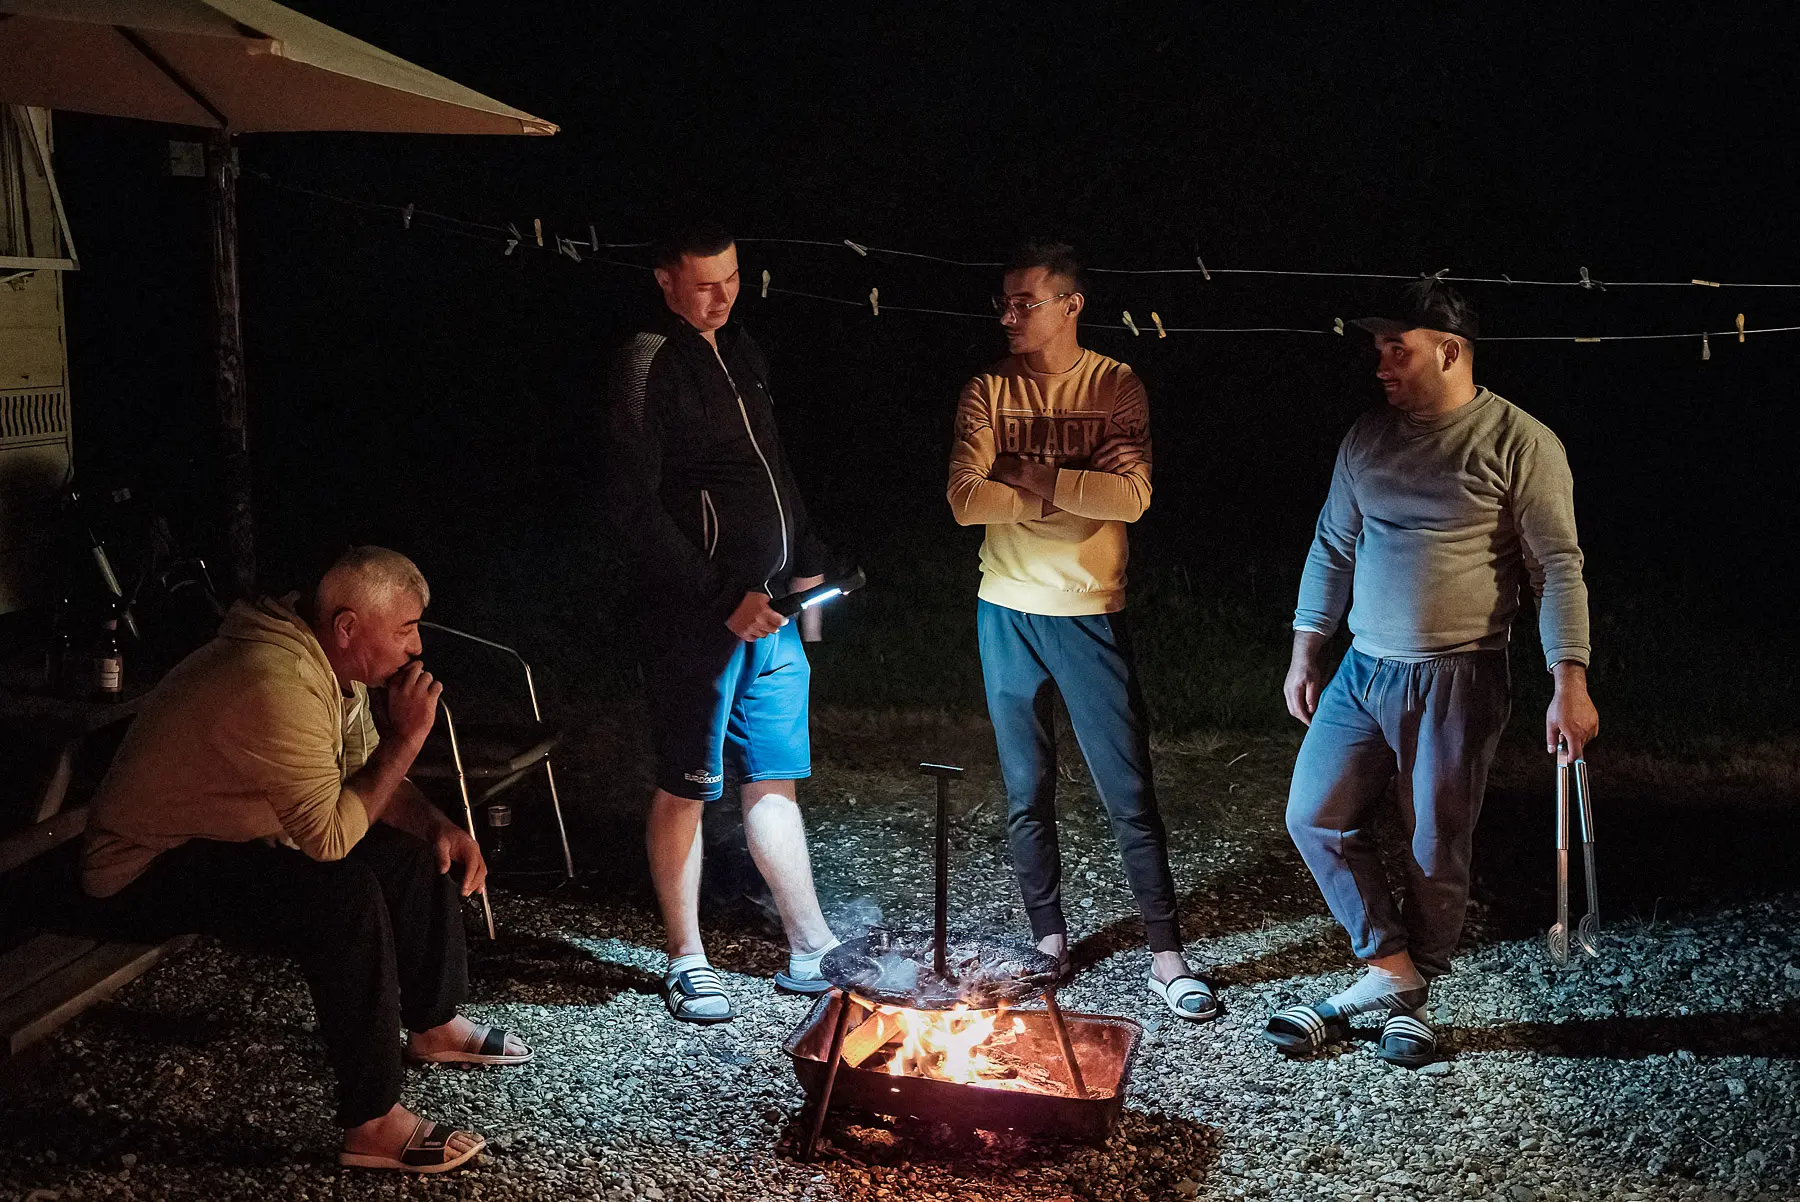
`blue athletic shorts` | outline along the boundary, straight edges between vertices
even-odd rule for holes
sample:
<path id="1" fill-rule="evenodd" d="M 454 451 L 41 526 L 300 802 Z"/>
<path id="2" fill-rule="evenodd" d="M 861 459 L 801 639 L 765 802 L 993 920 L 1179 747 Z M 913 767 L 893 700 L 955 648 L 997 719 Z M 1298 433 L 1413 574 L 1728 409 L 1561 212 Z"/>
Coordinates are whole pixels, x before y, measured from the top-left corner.
<path id="1" fill-rule="evenodd" d="M 809 698 L 810 669 L 796 621 L 750 644 L 738 639 L 720 623 L 715 630 L 687 630 L 669 639 L 647 665 L 658 787 L 674 796 L 708 802 L 722 797 L 727 756 L 742 781 L 801 779 L 810 776 Z"/>

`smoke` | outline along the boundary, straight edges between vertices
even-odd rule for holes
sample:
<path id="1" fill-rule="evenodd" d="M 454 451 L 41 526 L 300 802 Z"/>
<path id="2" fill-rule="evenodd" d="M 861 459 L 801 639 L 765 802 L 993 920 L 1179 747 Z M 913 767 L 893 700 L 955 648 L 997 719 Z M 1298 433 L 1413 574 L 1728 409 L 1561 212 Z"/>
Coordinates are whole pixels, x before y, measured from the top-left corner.
<path id="1" fill-rule="evenodd" d="M 864 937 L 873 929 L 879 927 L 883 920 L 882 909 L 869 897 L 865 896 L 849 900 L 833 907 L 828 917 L 834 933 L 841 940 L 847 942 Z"/>
<path id="2" fill-rule="evenodd" d="M 875 960 L 874 965 L 878 972 L 878 977 L 871 985 L 877 991 L 893 994 L 910 994 L 918 989 L 921 964 L 892 951 Z"/>

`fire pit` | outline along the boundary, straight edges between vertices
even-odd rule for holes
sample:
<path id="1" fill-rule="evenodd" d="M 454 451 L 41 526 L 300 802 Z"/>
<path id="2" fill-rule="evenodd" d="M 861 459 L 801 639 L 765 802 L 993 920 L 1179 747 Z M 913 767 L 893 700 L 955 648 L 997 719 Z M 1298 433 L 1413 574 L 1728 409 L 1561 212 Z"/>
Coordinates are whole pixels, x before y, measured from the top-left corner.
<path id="1" fill-rule="evenodd" d="M 987 1011 L 898 1011 L 899 1015 L 923 1018 L 922 1029 L 905 1032 L 854 1068 L 840 1057 L 829 1100 L 824 1099 L 830 1048 L 846 999 L 853 1016 L 849 1037 L 893 1014 L 889 1008 L 872 1009 L 861 999 L 838 993 L 822 998 L 784 1045 L 818 1121 L 829 1104 L 872 1113 L 940 1121 L 956 1126 L 1101 1142 L 1112 1132 L 1120 1113 L 1142 1027 L 1132 1019 L 1061 1011 L 1061 1017 L 1084 1080 L 1086 1097 L 1076 1096 L 1067 1076 L 1061 1042 L 1046 1010 L 1037 1008 Z M 811 1135 L 803 1154 L 810 1159 L 818 1136 Z M 940 1076 L 917 1072 L 921 1059 Z"/>
<path id="2" fill-rule="evenodd" d="M 812 1160 L 827 1112 L 834 1101 L 866 1111 L 944 1121 L 957 1125 L 1095 1140 L 1105 1139 L 1117 1121 L 1142 1027 L 1131 1019 L 1085 1014 L 1064 1016 L 1055 997 L 1057 962 L 1035 949 L 962 931 L 950 932 L 947 922 L 948 781 L 960 768 L 925 763 L 920 769 L 937 778 L 935 926 L 931 932 L 877 929 L 826 954 L 820 969 L 834 987 L 784 1044 L 813 1111 L 801 1159 Z M 1043 1009 L 1022 1007 L 1041 998 Z"/>

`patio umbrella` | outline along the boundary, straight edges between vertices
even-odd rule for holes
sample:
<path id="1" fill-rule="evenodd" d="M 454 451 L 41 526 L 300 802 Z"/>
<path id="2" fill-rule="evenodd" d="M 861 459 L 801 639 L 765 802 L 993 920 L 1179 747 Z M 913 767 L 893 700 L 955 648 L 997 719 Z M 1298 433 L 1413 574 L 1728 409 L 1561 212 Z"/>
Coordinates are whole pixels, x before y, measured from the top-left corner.
<path id="1" fill-rule="evenodd" d="M 228 503 L 226 541 L 234 580 L 242 593 L 253 590 L 255 571 L 245 390 L 238 288 L 234 134 L 255 132 L 328 131 L 549 135 L 559 128 L 267 0 L 0 0 L 0 101 L 210 128 L 208 165 L 218 366 L 217 401 Z"/>

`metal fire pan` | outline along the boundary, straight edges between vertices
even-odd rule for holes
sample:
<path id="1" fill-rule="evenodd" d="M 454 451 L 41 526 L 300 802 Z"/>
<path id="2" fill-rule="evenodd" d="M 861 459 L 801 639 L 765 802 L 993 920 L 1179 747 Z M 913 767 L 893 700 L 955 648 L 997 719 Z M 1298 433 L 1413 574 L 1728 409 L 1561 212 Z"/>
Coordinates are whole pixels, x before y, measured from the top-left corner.
<path id="1" fill-rule="evenodd" d="M 1121 1112 L 1143 1027 L 1130 1018 L 1071 1012 L 1063 1012 L 1091 1096 L 1085 1099 L 961 1084 L 839 1065 L 831 1098 L 832 1111 L 844 1107 L 868 1113 L 942 1122 L 955 1127 L 1014 1132 L 1025 1135 L 1101 1142 L 1113 1132 Z M 822 997 L 783 1046 L 811 1103 L 816 1106 L 826 1073 L 826 1060 L 842 994 Z M 1061 1065 L 1061 1058 L 1046 1011 L 1023 1009 L 1009 1012 L 1024 1019 L 1042 1063 Z"/>
<path id="2" fill-rule="evenodd" d="M 864 937 L 842 943 L 824 956 L 820 971 L 834 985 L 874 1004 L 921 1010 L 984 1009 L 1015 1005 L 1035 999 L 1056 983 L 1057 963 L 1053 958 L 1028 946 L 963 931 L 949 931 L 945 950 L 949 980 L 935 974 L 933 934 L 928 931 L 875 929 Z"/>

